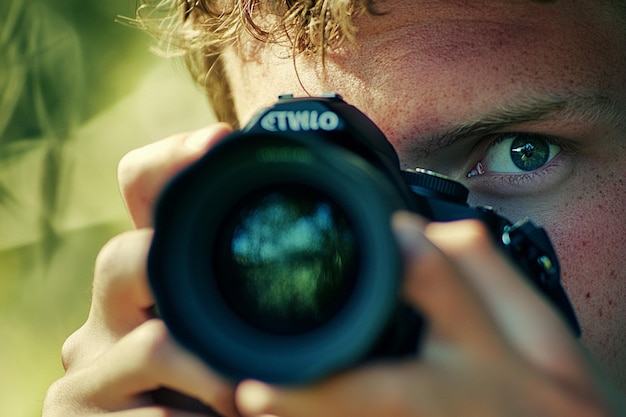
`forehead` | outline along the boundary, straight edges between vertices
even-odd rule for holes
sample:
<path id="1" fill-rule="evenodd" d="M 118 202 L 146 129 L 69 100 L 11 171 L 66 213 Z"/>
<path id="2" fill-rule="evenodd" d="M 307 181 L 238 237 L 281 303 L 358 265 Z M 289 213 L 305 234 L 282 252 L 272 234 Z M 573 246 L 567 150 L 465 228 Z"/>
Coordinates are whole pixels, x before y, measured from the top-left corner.
<path id="1" fill-rule="evenodd" d="M 294 61 L 287 59 L 294 50 L 291 45 L 244 46 L 243 59 L 226 59 L 241 120 L 246 120 L 258 107 L 272 102 L 278 93 L 288 92 L 318 94 L 324 91 L 339 91 L 347 100 L 365 111 L 379 124 L 410 127 L 406 122 L 419 117 L 421 129 L 433 127 L 445 116 L 451 122 L 479 115 L 484 109 L 497 107 L 502 100 L 538 93 L 554 95 L 586 94 L 575 90 L 590 89 L 610 92 L 625 101 L 626 25 L 610 1 L 594 0 L 561 1 L 501 0 L 379 0 L 374 3 L 379 15 L 362 14 L 351 20 L 357 29 L 354 41 L 327 48 L 324 63 L 316 56 L 299 55 Z M 266 79 L 272 83 L 258 83 L 257 79 Z M 392 112 L 384 112 L 389 107 L 395 108 Z M 252 40 L 245 45 L 258 45 Z"/>
<path id="2" fill-rule="evenodd" d="M 386 43 L 389 48 L 396 46 L 407 47 L 411 46 L 416 58 L 426 59 L 430 56 L 441 57 L 451 56 L 457 59 L 470 58 L 485 52 L 513 52 L 520 51 L 546 53 L 545 47 L 552 47 L 551 53 L 558 55 L 560 50 L 582 49 L 582 53 L 593 51 L 599 54 L 613 50 L 618 42 L 623 42 L 626 31 L 626 22 L 617 16 L 616 8 L 603 1 L 562 1 L 540 2 L 527 0 L 507 1 L 423 1 L 387 0 L 380 3 L 381 16 L 364 15 L 356 20 L 359 31 L 358 37 L 362 45 L 371 44 L 379 47 Z"/>
<path id="3" fill-rule="evenodd" d="M 451 95 L 470 104 L 482 100 L 496 100 L 501 97 L 546 92 L 552 94 L 569 94 L 574 90 L 589 89 L 619 92 L 625 89 L 626 24 L 605 1 L 536 2 L 523 0 L 515 1 L 420 1 L 390 0 L 379 3 L 380 16 L 363 15 L 357 18 L 357 48 L 348 47 L 330 54 L 337 74 L 352 74 L 354 83 L 345 90 L 349 90 L 360 84 L 377 93 L 372 97 L 385 96 L 384 91 L 394 90 L 394 94 L 418 94 L 426 100 L 444 101 L 442 95 Z"/>

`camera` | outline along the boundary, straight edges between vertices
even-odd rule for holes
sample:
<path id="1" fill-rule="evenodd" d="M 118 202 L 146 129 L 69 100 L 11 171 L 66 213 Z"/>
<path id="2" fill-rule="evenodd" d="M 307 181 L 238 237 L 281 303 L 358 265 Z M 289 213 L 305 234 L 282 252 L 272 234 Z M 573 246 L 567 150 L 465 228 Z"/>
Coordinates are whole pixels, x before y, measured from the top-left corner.
<path id="1" fill-rule="evenodd" d="M 356 108 L 332 93 L 317 97 L 296 98 L 285 94 L 273 105 L 258 112 L 244 128 L 229 135 L 171 181 L 160 196 L 155 213 L 155 232 L 148 259 L 148 274 L 160 317 L 164 320 L 175 339 L 217 371 L 234 380 L 252 378 L 279 384 L 305 384 L 374 358 L 417 355 L 429 320 L 399 300 L 403 263 L 389 220 L 396 210 L 410 210 L 434 222 L 476 218 L 486 225 L 494 241 L 537 289 L 559 310 L 575 334 L 581 333 L 574 312 L 560 281 L 559 263 L 547 233 L 527 219 L 514 224 L 487 207 L 470 207 L 467 203 L 468 190 L 463 185 L 441 175 L 422 169 L 402 171 L 396 152 L 376 125 Z"/>

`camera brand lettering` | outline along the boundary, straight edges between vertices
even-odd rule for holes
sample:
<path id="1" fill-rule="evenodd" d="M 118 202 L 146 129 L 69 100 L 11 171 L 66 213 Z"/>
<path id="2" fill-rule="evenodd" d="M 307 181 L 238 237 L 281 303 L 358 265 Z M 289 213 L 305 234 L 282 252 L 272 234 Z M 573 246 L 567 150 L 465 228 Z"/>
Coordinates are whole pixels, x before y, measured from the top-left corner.
<path id="1" fill-rule="evenodd" d="M 280 131 L 314 131 L 318 130 L 331 131 L 337 129 L 340 123 L 339 117 L 331 111 L 325 111 L 320 113 L 314 110 L 302 110 L 300 111 L 270 111 L 261 119 L 260 124 L 263 129 L 273 132 Z"/>

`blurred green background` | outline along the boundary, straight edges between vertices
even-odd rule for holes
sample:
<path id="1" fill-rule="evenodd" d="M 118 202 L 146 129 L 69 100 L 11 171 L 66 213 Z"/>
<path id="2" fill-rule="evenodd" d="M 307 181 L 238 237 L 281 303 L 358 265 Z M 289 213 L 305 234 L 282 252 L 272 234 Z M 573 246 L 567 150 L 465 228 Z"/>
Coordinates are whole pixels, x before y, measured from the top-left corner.
<path id="1" fill-rule="evenodd" d="M 129 150 L 177 132 L 195 129 L 212 122 L 213 116 L 201 92 L 192 84 L 181 63 L 158 57 L 148 50 L 154 42 L 139 30 L 120 23 L 119 16 L 134 17 L 135 0 L 30 0 L 0 0 L 0 416 L 31 417 L 40 415 L 42 400 L 48 385 L 61 376 L 60 350 L 64 339 L 85 321 L 89 306 L 93 264 L 99 248 L 115 234 L 130 227 L 116 184 L 116 166 L 120 157 Z"/>

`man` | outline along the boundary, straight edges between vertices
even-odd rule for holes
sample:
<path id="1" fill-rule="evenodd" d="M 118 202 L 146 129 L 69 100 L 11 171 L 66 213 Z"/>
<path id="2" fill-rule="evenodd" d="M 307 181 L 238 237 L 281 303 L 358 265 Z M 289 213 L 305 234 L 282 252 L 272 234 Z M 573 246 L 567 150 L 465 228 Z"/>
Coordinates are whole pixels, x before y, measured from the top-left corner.
<path id="1" fill-rule="evenodd" d="M 152 206 L 165 182 L 229 132 L 228 125 L 218 124 L 198 132 L 176 136 L 129 154 L 119 166 L 120 185 L 136 229 L 113 240 L 100 253 L 96 268 L 92 308 L 88 320 L 65 344 L 63 355 L 67 375 L 50 388 L 45 407 L 48 416 L 117 413 L 121 415 L 189 415 L 155 403 L 145 393 L 164 387 L 198 399 L 225 416 L 499 416 L 534 415 L 558 416 L 625 415 L 626 365 L 626 280 L 625 189 L 626 160 L 626 14 L 623 1 L 425 1 L 389 0 L 368 4 L 341 2 L 316 2 L 307 10 L 305 2 L 260 2 L 232 13 L 208 2 L 187 3 L 184 12 L 205 53 L 218 53 L 218 59 L 207 58 L 208 90 L 223 120 L 243 124 L 259 107 L 273 103 L 279 93 L 310 94 L 334 90 L 368 115 L 383 131 L 398 152 L 404 167 L 426 167 L 461 181 L 470 189 L 472 204 L 492 205 L 507 218 L 531 217 L 549 230 L 563 264 L 563 279 L 583 326 L 582 342 L 596 362 L 591 360 L 554 312 L 493 249 L 483 228 L 471 221 L 428 225 L 414 215 L 399 212 L 392 224 L 407 258 L 403 297 L 427 316 L 431 327 L 420 358 L 371 364 L 341 373 L 309 388 L 278 388 L 254 380 L 232 385 L 174 342 L 162 322 L 149 314 L 153 301 L 145 277 L 145 257 L 151 241 Z M 516 159 L 516 149 L 530 145 L 537 150 Z"/>

